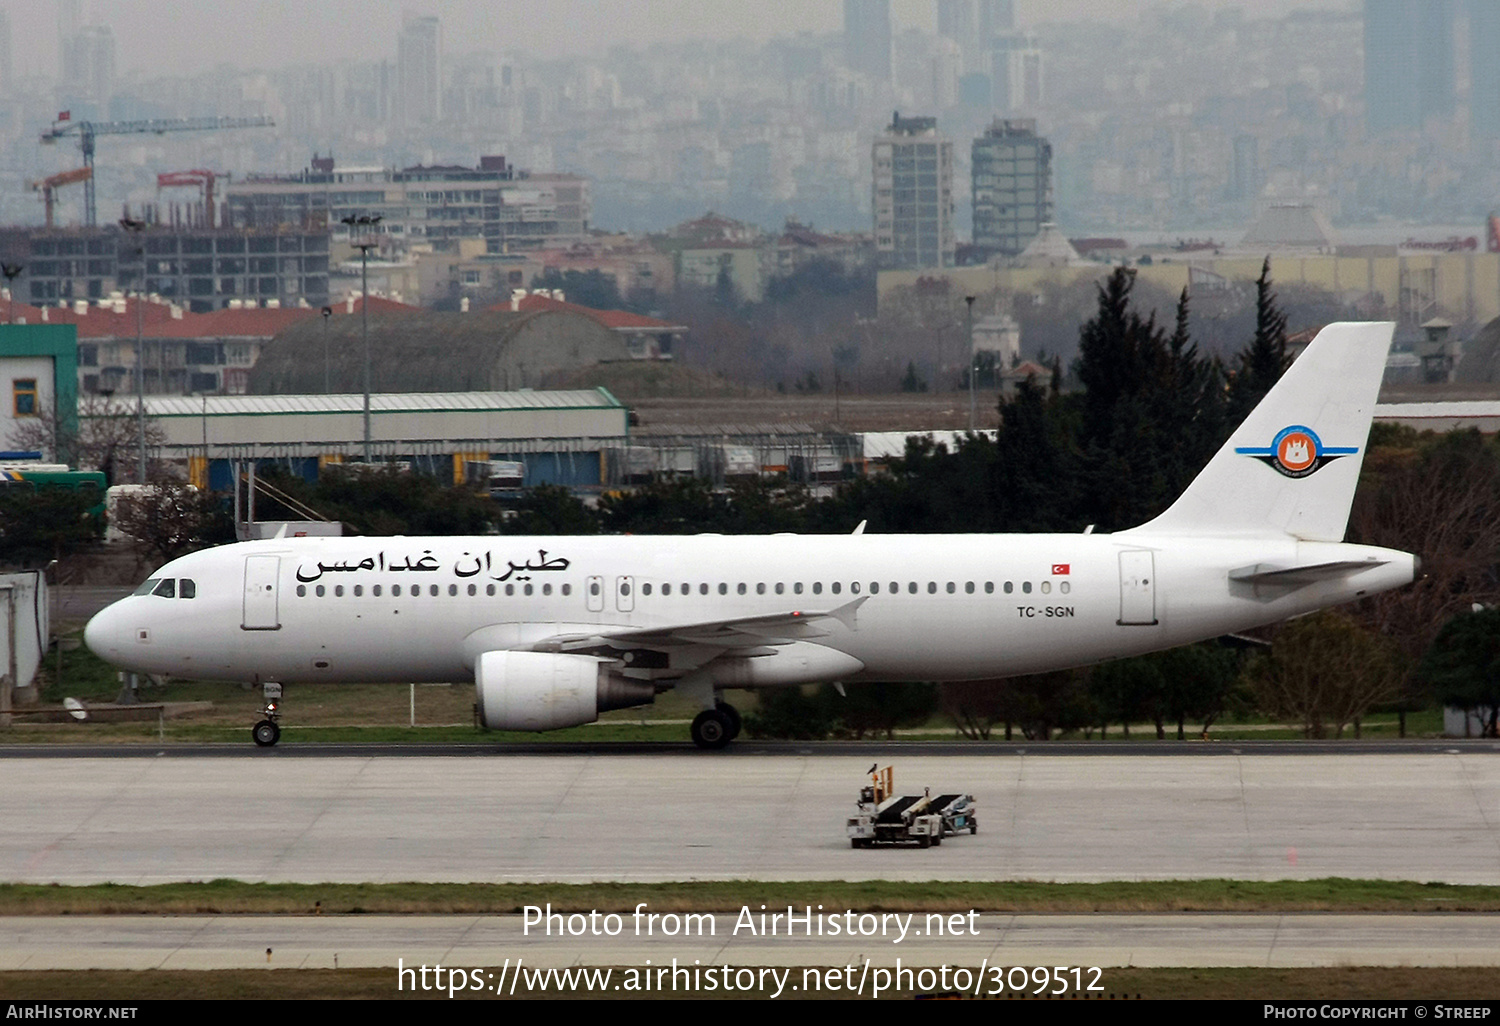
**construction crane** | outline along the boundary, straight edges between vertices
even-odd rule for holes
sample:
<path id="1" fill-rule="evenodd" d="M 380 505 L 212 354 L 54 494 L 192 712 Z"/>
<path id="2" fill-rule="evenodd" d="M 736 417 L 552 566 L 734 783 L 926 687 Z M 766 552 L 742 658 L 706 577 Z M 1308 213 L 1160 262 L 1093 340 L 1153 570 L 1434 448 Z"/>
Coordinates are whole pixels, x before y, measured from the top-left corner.
<path id="1" fill-rule="evenodd" d="M 274 127 L 274 121 L 268 117 L 215 117 L 102 122 L 74 121 L 65 117 L 55 121 L 50 129 L 41 135 L 40 142 L 49 146 L 65 136 L 76 134 L 79 138 L 84 165 L 91 173 L 94 163 L 95 137 L 101 135 L 138 134 L 160 134 L 183 131 L 201 131 L 261 127 Z M 85 224 L 92 228 L 97 222 L 93 174 L 85 182 Z"/>
<path id="2" fill-rule="evenodd" d="M 45 226 L 50 229 L 54 226 L 54 208 L 57 190 L 62 186 L 81 182 L 90 183 L 93 175 L 92 168 L 84 167 L 63 172 L 38 180 L 28 182 L 29 189 L 42 192 L 45 210 Z"/>
<path id="3" fill-rule="evenodd" d="M 215 207 L 215 183 L 218 176 L 210 170 L 196 169 L 187 171 L 160 173 L 157 177 L 158 193 L 162 188 L 189 186 L 196 187 L 201 186 L 204 201 L 205 219 L 204 227 L 211 229 L 215 227 L 216 218 Z"/>

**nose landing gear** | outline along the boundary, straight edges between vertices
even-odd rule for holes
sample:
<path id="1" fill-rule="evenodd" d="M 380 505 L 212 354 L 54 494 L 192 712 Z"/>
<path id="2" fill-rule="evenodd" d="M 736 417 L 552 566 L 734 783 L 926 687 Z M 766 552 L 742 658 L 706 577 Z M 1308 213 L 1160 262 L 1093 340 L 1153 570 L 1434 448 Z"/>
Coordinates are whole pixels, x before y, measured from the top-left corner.
<path id="1" fill-rule="evenodd" d="M 280 736 L 279 720 L 282 685 L 277 682 L 266 682 L 262 685 L 264 702 L 263 719 L 256 723 L 252 729 L 252 738 L 258 747 L 272 747 L 278 743 Z"/>

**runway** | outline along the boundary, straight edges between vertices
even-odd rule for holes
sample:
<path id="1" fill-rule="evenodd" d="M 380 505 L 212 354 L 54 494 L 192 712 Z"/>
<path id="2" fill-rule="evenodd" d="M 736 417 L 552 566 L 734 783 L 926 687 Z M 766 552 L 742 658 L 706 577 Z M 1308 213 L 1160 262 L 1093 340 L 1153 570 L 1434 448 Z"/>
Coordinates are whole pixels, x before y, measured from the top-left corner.
<path id="1" fill-rule="evenodd" d="M 1485 747 L 1386 755 L 1240 756 L 950 756 L 908 749 L 895 761 L 897 792 L 968 790 L 978 799 L 980 831 L 931 849 L 850 850 L 843 825 L 872 760 L 870 755 L 541 754 L 500 757 L 323 757 L 4 758 L 6 786 L 0 794 L 0 878 L 6 881 L 139 884 L 229 877 L 249 881 L 352 882 L 421 881 L 932 880 L 1300 879 L 1332 876 L 1492 884 L 1500 882 L 1500 759 Z"/>
<path id="2" fill-rule="evenodd" d="M 964 921 L 957 935 L 931 936 L 923 914 L 914 915 L 902 940 L 898 925 L 866 919 L 864 935 L 810 936 L 802 929 L 770 936 L 748 930 L 736 913 L 695 921 L 691 937 L 640 934 L 628 912 L 616 925 L 618 936 L 546 936 L 538 927 L 526 934 L 520 916 L 366 916 L 292 917 L 218 916 L 0 917 L 0 970 L 334 968 L 433 965 L 496 970 L 508 961 L 536 968 L 582 965 L 664 965 L 809 966 L 879 965 L 993 967 L 1032 966 L 1159 967 L 1495 966 L 1500 963 L 1500 933 L 1495 916 L 1205 915 L 981 915 Z"/>

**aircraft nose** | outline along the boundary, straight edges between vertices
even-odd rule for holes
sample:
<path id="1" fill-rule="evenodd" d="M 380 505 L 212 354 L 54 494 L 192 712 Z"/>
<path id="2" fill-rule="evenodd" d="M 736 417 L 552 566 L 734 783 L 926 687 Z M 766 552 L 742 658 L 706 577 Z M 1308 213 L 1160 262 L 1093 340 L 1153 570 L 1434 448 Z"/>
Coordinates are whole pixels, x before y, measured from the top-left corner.
<path id="1" fill-rule="evenodd" d="M 121 648 L 120 631 L 120 603 L 116 602 L 106 607 L 91 618 L 85 627 L 84 634 L 85 643 L 89 650 L 104 659 L 110 660 L 112 656 L 118 657 Z"/>

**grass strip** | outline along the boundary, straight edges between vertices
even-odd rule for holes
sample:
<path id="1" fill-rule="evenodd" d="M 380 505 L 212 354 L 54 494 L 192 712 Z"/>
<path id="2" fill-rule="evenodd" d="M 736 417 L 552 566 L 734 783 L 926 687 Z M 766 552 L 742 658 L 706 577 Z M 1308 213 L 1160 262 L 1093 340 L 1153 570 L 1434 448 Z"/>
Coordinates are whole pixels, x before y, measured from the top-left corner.
<path id="1" fill-rule="evenodd" d="M 254 883 L 232 880 L 138 886 L 109 884 L 79 886 L 0 884 L 0 915 L 217 914 L 517 914 L 527 905 L 550 905 L 561 911 L 629 912 L 644 901 L 656 912 L 732 912 L 744 905 L 815 905 L 859 911 L 1062 913 L 1277 912 L 1500 912 L 1500 886 L 1329 878 L 1303 881 L 1188 880 L 1092 883 L 827 881 L 770 882 L 737 880 L 660 883 L 521 884 L 452 883 L 326 884 Z"/>

